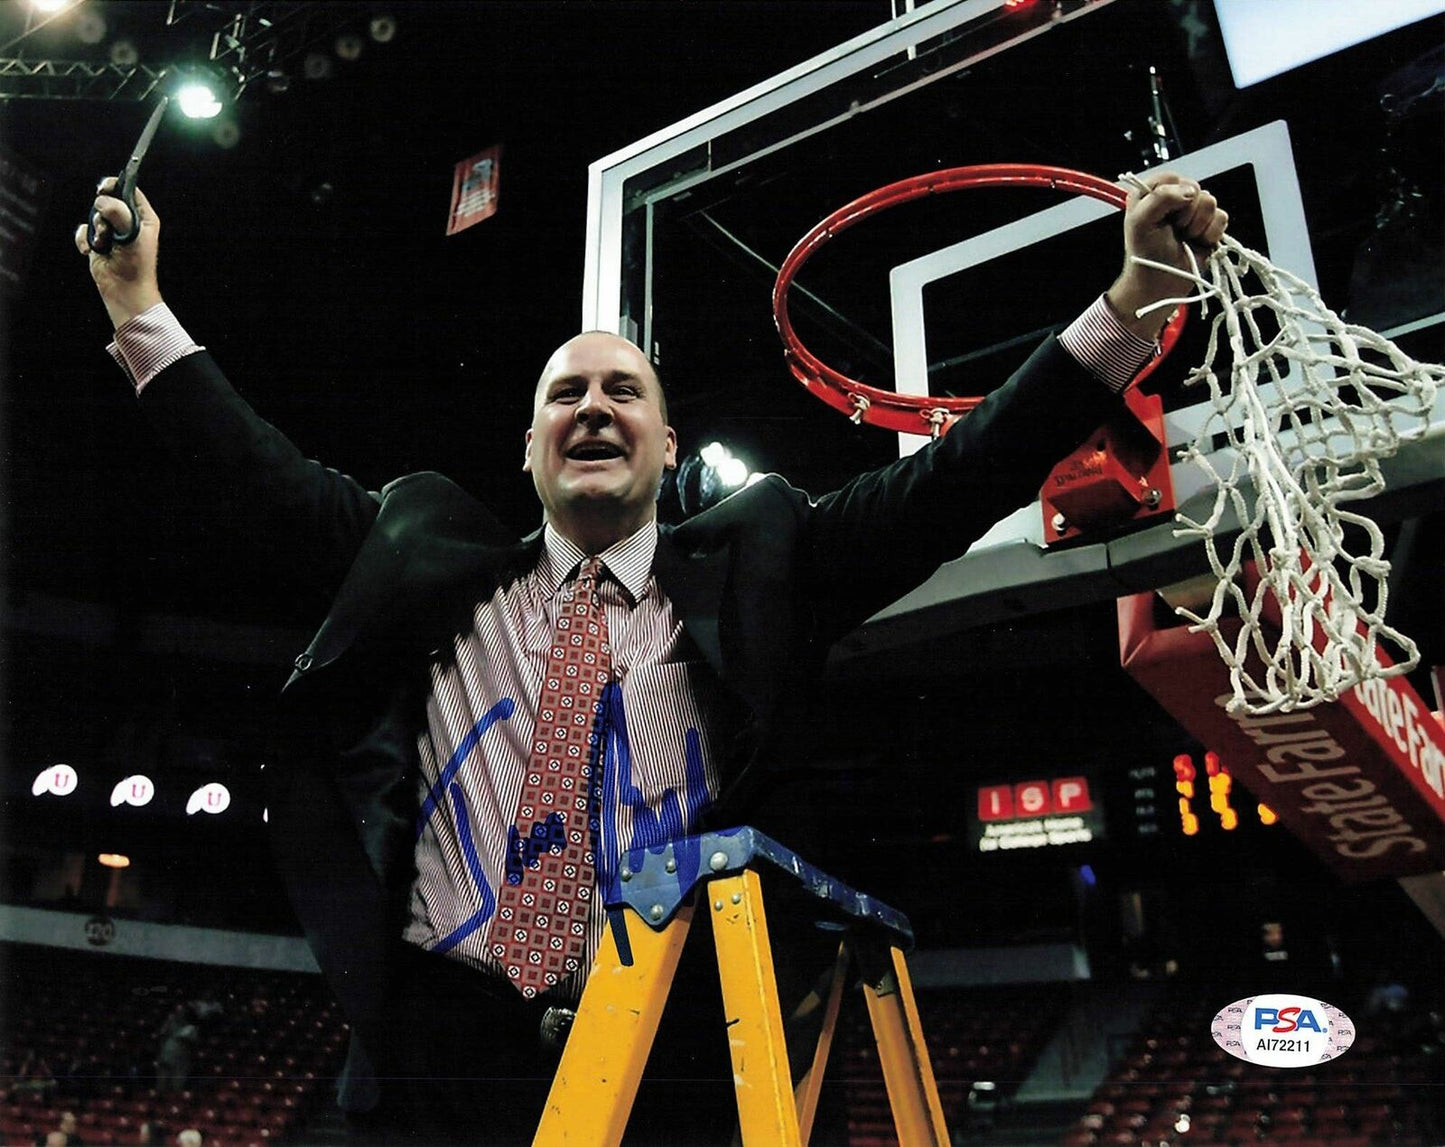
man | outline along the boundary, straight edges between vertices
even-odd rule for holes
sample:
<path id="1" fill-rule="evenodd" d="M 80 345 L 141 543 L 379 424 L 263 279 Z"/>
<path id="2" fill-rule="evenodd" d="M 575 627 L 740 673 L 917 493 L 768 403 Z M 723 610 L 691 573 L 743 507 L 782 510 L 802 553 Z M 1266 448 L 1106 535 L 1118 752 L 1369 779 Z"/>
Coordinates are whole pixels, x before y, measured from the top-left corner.
<path id="1" fill-rule="evenodd" d="M 375 493 L 308 460 L 245 404 L 162 302 L 155 272 L 159 219 L 141 194 L 139 239 L 102 257 L 75 235 L 117 332 L 112 352 L 133 379 L 143 410 L 179 458 L 214 489 L 229 515 L 332 594 L 332 607 L 284 690 L 304 751 L 275 774 L 269 803 L 276 857 L 310 941 L 383 1083 L 383 1107 L 429 1123 L 425 1136 L 516 1143 L 539 1116 L 538 1095 L 551 1074 L 559 1009 L 577 998 L 607 921 L 602 906 L 626 849 L 749 818 L 779 768 L 775 749 L 795 699 L 820 670 L 830 644 L 963 551 L 999 518 L 1031 499 L 1049 469 L 1108 417 L 1123 386 L 1152 352 L 1165 315 L 1134 318 L 1137 308 L 1178 293 L 1178 277 L 1129 262 L 1108 293 L 944 438 L 817 501 L 773 475 L 675 529 L 656 524 L 656 492 L 677 451 L 657 373 L 637 347 L 608 333 L 583 333 L 557 348 L 539 378 L 523 458 L 545 512 L 545 528 L 517 542 L 482 504 L 438 474 L 409 475 Z M 1132 194 L 1124 223 L 1126 252 L 1184 267 L 1184 245 L 1217 243 L 1228 218 L 1195 183 L 1158 174 L 1145 195 Z M 102 193 L 95 207 L 112 228 L 129 226 L 126 206 Z"/>
<path id="2" fill-rule="evenodd" d="M 60 1117 L 58 1130 L 63 1137 L 63 1143 L 68 1147 L 84 1147 L 84 1139 L 78 1134 L 78 1123 L 76 1115 L 70 1111 L 63 1111 Z"/>
<path id="3" fill-rule="evenodd" d="M 159 1042 L 155 1063 L 157 1091 L 164 1095 L 183 1091 L 189 1080 L 194 1049 L 200 1034 L 188 1004 L 182 1003 L 176 1005 L 167 1018 L 159 1034 Z"/>

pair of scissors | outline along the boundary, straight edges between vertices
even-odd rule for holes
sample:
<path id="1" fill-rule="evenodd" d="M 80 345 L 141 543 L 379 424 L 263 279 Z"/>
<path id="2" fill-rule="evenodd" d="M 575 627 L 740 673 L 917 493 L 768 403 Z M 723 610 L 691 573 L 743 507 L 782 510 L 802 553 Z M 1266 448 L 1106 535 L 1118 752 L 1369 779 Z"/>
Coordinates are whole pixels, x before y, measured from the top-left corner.
<path id="1" fill-rule="evenodd" d="M 130 213 L 130 226 L 125 232 L 115 233 L 109 224 L 92 205 L 87 228 L 87 240 L 92 250 L 102 255 L 108 254 L 114 245 L 126 245 L 134 242 L 140 232 L 140 220 L 135 199 L 135 191 L 140 165 L 158 129 L 169 102 L 169 97 L 163 97 L 152 113 L 128 161 L 116 181 L 115 187 L 105 193 L 123 201 Z"/>

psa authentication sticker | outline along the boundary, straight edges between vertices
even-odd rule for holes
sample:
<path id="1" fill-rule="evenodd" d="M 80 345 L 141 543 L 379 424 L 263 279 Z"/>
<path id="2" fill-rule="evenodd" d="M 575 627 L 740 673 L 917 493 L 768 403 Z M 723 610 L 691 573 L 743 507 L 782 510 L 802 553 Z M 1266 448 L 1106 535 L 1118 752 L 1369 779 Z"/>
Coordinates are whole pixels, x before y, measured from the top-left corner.
<path id="1" fill-rule="evenodd" d="M 1211 1033 L 1216 1043 L 1228 1053 L 1248 1062 L 1272 1067 L 1291 1068 L 1311 1066 L 1334 1058 L 1346 1051 L 1355 1040 L 1354 1024 L 1340 1009 L 1318 1000 L 1288 993 L 1271 993 L 1243 999 L 1225 1007 L 1212 1020 Z"/>

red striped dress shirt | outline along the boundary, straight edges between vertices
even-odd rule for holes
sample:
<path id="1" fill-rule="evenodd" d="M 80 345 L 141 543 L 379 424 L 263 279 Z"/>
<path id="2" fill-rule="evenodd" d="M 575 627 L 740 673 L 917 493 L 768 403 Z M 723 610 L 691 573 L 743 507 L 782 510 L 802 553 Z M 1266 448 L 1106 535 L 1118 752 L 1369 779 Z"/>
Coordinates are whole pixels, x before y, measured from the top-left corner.
<path id="1" fill-rule="evenodd" d="M 502 975 L 502 966 L 489 945 L 508 835 L 517 811 L 555 619 L 570 598 L 584 552 L 548 525 L 538 566 L 474 607 L 474 625 L 432 669 L 426 732 L 419 738 L 421 815 L 406 940 Z M 691 832 L 719 788 L 706 719 L 715 679 L 706 663 L 679 657 L 681 628 L 650 570 L 659 535 L 654 521 L 603 552 L 597 595 L 606 615 L 619 698 L 613 694 L 599 783 L 601 838 L 596 849 L 599 885 L 607 889 L 627 851 Z M 553 991 L 575 998 L 597 951 L 606 917 L 600 910 L 591 912 L 582 973 Z"/>

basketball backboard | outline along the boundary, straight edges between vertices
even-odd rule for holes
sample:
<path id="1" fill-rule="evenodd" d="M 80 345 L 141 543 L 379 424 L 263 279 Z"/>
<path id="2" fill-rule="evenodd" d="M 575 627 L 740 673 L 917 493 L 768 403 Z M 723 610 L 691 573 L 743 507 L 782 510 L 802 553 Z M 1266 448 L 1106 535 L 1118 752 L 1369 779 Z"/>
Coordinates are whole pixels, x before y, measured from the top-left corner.
<path id="1" fill-rule="evenodd" d="M 1337 220 L 1361 195 L 1341 174 L 1336 156 L 1377 151 L 1376 95 L 1368 91 L 1415 42 L 1404 38 L 1374 56 L 1333 58 L 1358 87 L 1359 115 L 1318 110 L 1281 87 L 1247 108 L 1234 103 L 1220 48 L 1161 5 L 1125 5 L 1106 0 L 937 0 L 591 165 L 583 326 L 624 332 L 653 354 L 687 416 L 739 435 L 755 463 L 816 492 L 925 440 L 852 426 L 789 382 L 768 307 L 772 279 L 792 244 L 826 214 L 873 188 L 926 171 L 980 163 L 1037 162 L 1103 174 L 1165 166 L 1200 179 L 1230 208 L 1234 236 L 1342 303 L 1359 236 Z M 1061 328 L 1107 284 L 1119 260 L 1117 211 L 1097 200 L 1030 191 L 988 191 L 924 200 L 871 220 L 819 253 L 795 288 L 794 318 L 819 356 L 854 377 L 916 395 L 975 394 L 988 391 L 1049 332 Z M 1175 537 L 1172 519 L 1048 550 L 1037 503 L 1003 520 L 970 550 L 848 639 L 842 655 L 888 648 L 945 631 L 1160 587 L 1208 569 L 1199 544 Z M 1371 508 L 1383 520 L 1421 512 L 1445 494 L 1444 399 L 1425 434 L 1386 465 L 1390 491 Z M 1413 315 L 1382 331 L 1422 359 L 1437 357 L 1445 313 Z M 1198 393 L 1174 390 L 1165 401 L 1168 444 L 1174 451 L 1192 439 L 1206 414 Z M 1172 476 L 1182 510 L 1210 495 L 1196 466 L 1174 464 Z M 1179 376 L 1203 348 L 1200 328 L 1174 352 Z"/>

